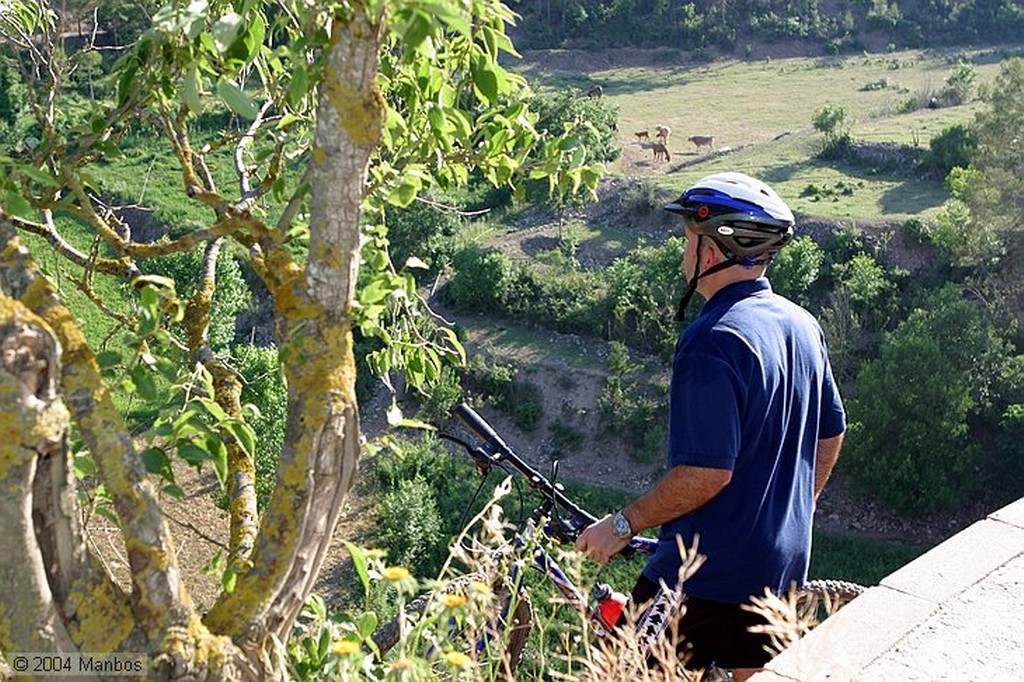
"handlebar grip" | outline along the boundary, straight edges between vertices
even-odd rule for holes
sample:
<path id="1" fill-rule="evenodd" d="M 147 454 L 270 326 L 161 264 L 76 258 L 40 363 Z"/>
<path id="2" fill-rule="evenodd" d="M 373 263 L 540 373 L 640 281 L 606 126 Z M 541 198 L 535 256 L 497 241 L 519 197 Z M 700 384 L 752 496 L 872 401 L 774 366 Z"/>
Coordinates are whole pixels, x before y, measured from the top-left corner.
<path id="1" fill-rule="evenodd" d="M 453 407 L 454 414 L 471 430 L 483 440 L 493 444 L 503 450 L 507 450 L 508 447 L 496 432 L 470 407 L 465 403 L 459 403 Z"/>

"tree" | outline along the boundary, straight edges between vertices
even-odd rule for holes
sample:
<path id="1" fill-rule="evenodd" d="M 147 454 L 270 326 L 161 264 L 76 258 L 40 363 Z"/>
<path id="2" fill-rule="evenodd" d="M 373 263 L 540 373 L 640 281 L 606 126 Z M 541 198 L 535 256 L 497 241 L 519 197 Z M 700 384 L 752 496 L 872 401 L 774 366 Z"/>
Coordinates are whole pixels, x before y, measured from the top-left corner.
<path id="1" fill-rule="evenodd" d="M 978 471 L 985 452 L 971 433 L 971 422 L 989 409 L 994 387 L 1008 358 L 1007 346 L 980 306 L 963 298 L 956 285 L 946 285 L 929 303 L 928 310 L 916 309 L 893 332 L 886 334 L 878 357 L 863 364 L 857 378 L 857 396 L 850 403 L 851 430 L 845 461 L 856 481 L 899 512 L 921 514 L 952 508 L 970 497 L 981 480 Z"/>
<path id="2" fill-rule="evenodd" d="M 525 83 L 498 65 L 498 53 L 513 51 L 504 30 L 513 15 L 496 0 L 425 4 L 416 0 L 371 0 L 337 3 L 248 2 L 238 6 L 177 1 L 156 10 L 150 27 L 115 66 L 116 93 L 72 121 L 60 116 L 66 62 L 56 15 L 40 0 L 12 0 L 0 20 L 0 36 L 15 53 L 40 133 L 38 144 L 13 151 L 0 176 L 0 332 L 2 336 L 0 480 L 4 484 L 0 613 L 0 651 L 137 652 L 150 655 L 152 678 L 285 678 L 282 647 L 312 586 L 355 470 L 360 447 L 353 330 L 385 341 L 370 361 L 381 372 L 402 367 L 413 386 L 439 375 L 443 357 L 460 354 L 453 331 L 430 327 L 408 271 L 390 264 L 382 218 L 384 205 L 408 206 L 424 190 L 464 184 L 473 168 L 495 185 L 514 183 L 521 175 L 552 176 L 554 188 L 594 188 L 599 172 L 570 144 L 548 143 L 524 103 Z M 209 340 L 219 258 L 229 244 L 239 245 L 274 300 L 276 343 L 289 398 L 275 487 L 264 511 L 256 508 L 252 431 L 241 412 L 239 378 Z M 156 485 L 174 492 L 172 456 L 217 471 L 230 501 L 230 548 L 222 595 L 203 613 L 198 612 L 179 574 L 174 539 L 156 496 Z M 124 202 L 103 194 L 94 169 L 123 161 L 119 146 L 139 127 L 169 148 L 180 162 L 181 204 L 204 207 L 207 223 L 151 243 L 135 240 Z M 131 572 L 130 594 L 123 591 L 90 553 L 83 535 L 72 467 L 100 482 L 124 539 Z M 127 330 L 120 349 L 91 344 L 19 235 L 41 236 L 64 260 L 75 285 Z M 188 300 L 179 300 L 173 279 L 145 273 L 141 265 L 152 258 L 199 251 L 202 265 Z M 153 407 L 154 419 L 143 434 L 127 422 L 114 401 L 118 387 L 128 387 Z M 125 282 L 130 303 L 127 312 L 106 304 L 94 285 L 102 277 Z M 199 145 L 200 121 L 211 112 L 228 112 L 223 129 Z M 84 250 L 62 231 L 65 219 L 88 231 L 92 245 Z M 70 451 L 71 432 L 84 448 Z"/>

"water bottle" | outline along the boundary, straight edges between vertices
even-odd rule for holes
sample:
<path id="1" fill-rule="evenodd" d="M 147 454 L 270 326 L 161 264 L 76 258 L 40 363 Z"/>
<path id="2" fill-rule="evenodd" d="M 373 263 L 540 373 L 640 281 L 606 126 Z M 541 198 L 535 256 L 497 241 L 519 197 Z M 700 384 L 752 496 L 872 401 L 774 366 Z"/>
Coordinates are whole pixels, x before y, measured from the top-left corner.
<path id="1" fill-rule="evenodd" d="M 596 603 L 598 613 L 602 622 L 609 631 L 614 630 L 624 611 L 629 600 L 628 595 L 614 591 L 607 583 L 599 583 L 592 589 L 592 597 Z"/>

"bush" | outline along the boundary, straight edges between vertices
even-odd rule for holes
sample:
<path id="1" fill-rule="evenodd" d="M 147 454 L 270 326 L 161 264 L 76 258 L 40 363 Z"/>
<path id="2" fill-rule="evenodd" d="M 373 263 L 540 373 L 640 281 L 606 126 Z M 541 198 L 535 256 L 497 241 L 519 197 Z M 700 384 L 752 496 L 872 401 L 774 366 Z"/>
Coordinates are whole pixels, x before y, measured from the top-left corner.
<path id="1" fill-rule="evenodd" d="M 658 196 L 657 186 L 651 179 L 647 178 L 633 179 L 626 184 L 620 195 L 620 205 L 624 213 L 634 216 L 641 217 L 649 215 L 653 212 L 661 209 L 663 203 Z"/>
<path id="2" fill-rule="evenodd" d="M 240 399 L 243 405 L 253 405 L 256 411 L 246 410 L 246 421 L 253 429 L 257 438 L 254 462 L 256 473 L 255 484 L 259 509 L 264 509 L 274 488 L 281 449 L 283 444 L 287 414 L 287 391 L 282 377 L 276 347 L 260 348 L 247 345 L 238 345 L 231 350 L 243 382 Z"/>
<path id="3" fill-rule="evenodd" d="M 509 414 L 520 429 L 528 432 L 535 430 L 543 413 L 543 397 L 537 385 L 530 382 L 517 380 L 515 367 L 497 364 L 489 366 L 481 356 L 475 355 L 471 361 L 466 373 L 466 383 L 480 391 L 488 402 Z"/>
<path id="4" fill-rule="evenodd" d="M 978 142 L 972 130 L 967 124 L 958 123 L 944 129 L 930 140 L 928 152 L 922 162 L 923 166 L 944 177 L 955 167 L 967 168 L 970 164 L 972 157 L 978 146 Z"/>
<path id="5" fill-rule="evenodd" d="M 455 249 L 454 240 L 464 221 L 456 214 L 423 202 L 415 202 L 406 208 L 387 206 L 386 215 L 391 257 L 397 268 L 402 267 L 410 257 L 416 256 L 429 266 L 429 271 L 413 270 L 420 278 L 432 276 L 439 270 L 449 264 Z M 435 197 L 438 203 L 450 203 L 446 197 Z"/>
<path id="6" fill-rule="evenodd" d="M 918 515 L 956 507 L 971 497 L 980 480 L 977 469 L 982 465 L 983 447 L 970 436 L 970 423 L 982 413 L 1006 347 L 980 308 L 961 298 L 956 286 L 948 285 L 935 296 L 929 310 L 917 309 L 883 341 L 878 357 L 865 363 L 857 377 L 858 395 L 849 403 L 851 427 L 844 460 L 856 482 L 899 512 Z"/>
<path id="7" fill-rule="evenodd" d="M 784 248 L 779 251 L 769 268 L 769 275 L 773 288 L 779 293 L 803 305 L 807 305 L 809 291 L 816 281 L 825 258 L 824 252 L 810 236 L 798 236 Z"/>
<path id="8" fill-rule="evenodd" d="M 621 377 L 616 376 L 607 378 L 599 399 L 599 407 L 602 425 L 606 432 L 616 434 L 633 447 L 632 456 L 637 460 L 645 463 L 653 461 L 664 449 L 666 435 L 665 428 L 667 421 L 667 402 L 663 400 L 659 401 L 636 384 L 628 383 Z"/>
<path id="9" fill-rule="evenodd" d="M 380 504 L 378 515 L 378 541 L 387 552 L 389 561 L 394 564 L 408 567 L 415 572 L 424 572 L 437 568 L 436 561 L 439 545 L 443 548 L 442 557 L 447 551 L 446 543 L 442 542 L 441 518 L 433 491 L 423 478 L 399 481 L 396 489 L 386 493 Z"/>
<path id="10" fill-rule="evenodd" d="M 506 255 L 497 249 L 471 246 L 458 251 L 453 258 L 454 273 L 445 287 L 445 294 L 452 303 L 463 309 L 486 312 L 491 311 L 500 306 L 507 288 L 515 277 L 513 265 Z"/>

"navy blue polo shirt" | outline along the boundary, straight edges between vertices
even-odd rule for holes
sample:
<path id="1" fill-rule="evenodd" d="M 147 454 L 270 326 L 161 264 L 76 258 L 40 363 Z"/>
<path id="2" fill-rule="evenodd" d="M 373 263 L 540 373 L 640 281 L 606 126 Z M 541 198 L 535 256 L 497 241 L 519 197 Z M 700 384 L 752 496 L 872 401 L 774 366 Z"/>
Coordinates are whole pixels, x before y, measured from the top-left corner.
<path id="1" fill-rule="evenodd" d="M 732 470 L 732 481 L 707 504 L 662 526 L 659 548 L 643 571 L 648 578 L 676 584 L 680 562 L 675 538 L 679 534 L 688 548 L 699 534 L 699 552 L 707 557 L 704 564 L 682 587 L 687 594 L 710 600 L 739 603 L 764 592 L 766 586 L 780 593 L 805 580 L 810 556 L 816 447 L 819 439 L 837 436 L 845 431 L 845 413 L 831 372 L 821 326 L 806 310 L 773 292 L 766 278 L 730 284 L 712 296 L 699 315 L 681 334 L 676 351 L 671 382 L 668 464 Z"/>

